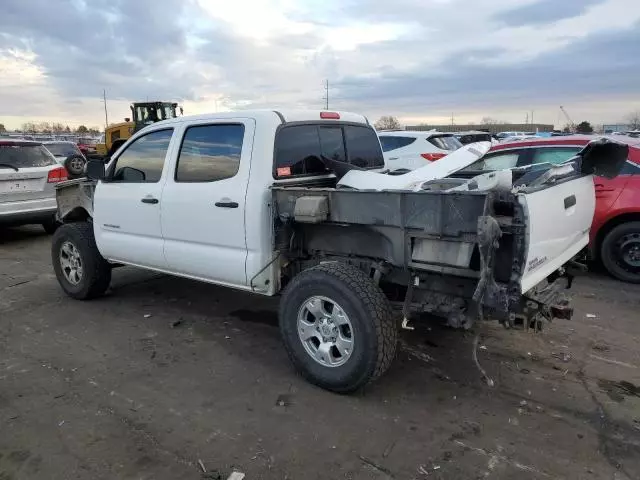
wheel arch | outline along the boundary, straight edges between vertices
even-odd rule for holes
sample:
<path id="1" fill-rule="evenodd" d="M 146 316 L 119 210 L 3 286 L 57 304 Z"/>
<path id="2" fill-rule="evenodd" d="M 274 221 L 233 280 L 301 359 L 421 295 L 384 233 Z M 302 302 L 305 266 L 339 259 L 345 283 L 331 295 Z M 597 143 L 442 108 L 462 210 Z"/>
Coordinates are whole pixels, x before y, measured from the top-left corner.
<path id="1" fill-rule="evenodd" d="M 91 216 L 89 212 L 82 206 L 78 206 L 67 212 L 60 220 L 64 223 L 82 222 L 86 222 L 91 220 Z"/>

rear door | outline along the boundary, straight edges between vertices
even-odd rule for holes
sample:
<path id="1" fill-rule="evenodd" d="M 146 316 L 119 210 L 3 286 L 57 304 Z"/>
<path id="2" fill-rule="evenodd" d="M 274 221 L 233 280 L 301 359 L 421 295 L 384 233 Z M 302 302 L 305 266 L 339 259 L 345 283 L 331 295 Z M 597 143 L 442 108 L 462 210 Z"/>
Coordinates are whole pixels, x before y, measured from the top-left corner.
<path id="1" fill-rule="evenodd" d="M 595 208 L 595 201 L 593 177 L 589 175 L 547 186 L 543 186 L 529 193 L 522 193 L 518 195 L 519 202 L 524 208 L 528 236 L 526 262 L 524 266 L 524 272 L 521 282 L 521 288 L 523 293 L 529 290 L 580 252 L 588 243 L 590 230 Z"/>
<path id="2" fill-rule="evenodd" d="M 246 274 L 247 246 L 245 235 L 245 200 L 251 164 L 255 123 L 253 119 L 240 118 L 223 123 L 203 123 L 190 125 L 183 131 L 175 166 L 167 180 L 162 199 L 162 227 L 165 244 L 164 248 L 169 270 L 175 273 L 208 281 L 237 287 L 246 286 L 248 282 Z"/>
<path id="3" fill-rule="evenodd" d="M 169 155 L 173 131 L 172 127 L 155 130 L 138 137 L 125 147 L 109 166 L 106 181 L 99 182 L 95 190 L 94 205 L 94 230 L 97 244 L 103 256 L 107 259 L 148 268 L 164 270 L 167 265 L 164 257 L 161 224 L 161 200 L 164 181 L 166 177 L 165 160 Z"/>

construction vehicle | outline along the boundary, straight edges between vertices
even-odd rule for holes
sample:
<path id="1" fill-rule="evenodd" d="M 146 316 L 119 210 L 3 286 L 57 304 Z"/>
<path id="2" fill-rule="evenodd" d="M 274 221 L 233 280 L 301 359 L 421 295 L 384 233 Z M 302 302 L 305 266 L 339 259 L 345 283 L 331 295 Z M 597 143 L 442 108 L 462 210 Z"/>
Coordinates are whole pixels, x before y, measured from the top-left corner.
<path id="1" fill-rule="evenodd" d="M 567 121 L 567 126 L 569 130 L 570 133 L 575 133 L 576 131 L 576 125 L 571 118 L 562 105 L 561 107 L 560 105 L 560 109 Z"/>
<path id="2" fill-rule="evenodd" d="M 96 145 L 96 155 L 103 158 L 109 157 L 137 131 L 148 125 L 159 121 L 177 117 L 177 109 L 179 108 L 181 116 L 183 112 L 182 107 L 178 107 L 178 103 L 156 101 L 154 102 L 137 102 L 130 105 L 132 115 L 132 119 L 126 118 L 124 122 L 113 124 L 107 127 L 102 141 Z"/>

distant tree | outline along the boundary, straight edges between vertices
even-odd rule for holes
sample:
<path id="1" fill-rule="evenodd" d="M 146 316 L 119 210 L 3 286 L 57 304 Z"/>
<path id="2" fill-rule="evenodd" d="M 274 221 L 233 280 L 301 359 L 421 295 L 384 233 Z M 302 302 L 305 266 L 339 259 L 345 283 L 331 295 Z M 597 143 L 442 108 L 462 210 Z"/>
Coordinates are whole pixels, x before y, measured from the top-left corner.
<path id="1" fill-rule="evenodd" d="M 486 116 L 488 117 L 483 117 L 481 120 L 481 124 L 484 125 L 495 125 L 499 123 L 499 121 L 491 117 L 490 117 Z"/>
<path id="2" fill-rule="evenodd" d="M 66 124 L 64 131 L 66 133 L 71 133 L 71 130 L 69 126 L 67 125 Z"/>
<path id="3" fill-rule="evenodd" d="M 382 116 L 374 125 L 377 130 L 385 130 L 400 129 L 401 125 L 397 118 L 393 116 Z"/>
<path id="4" fill-rule="evenodd" d="M 24 122 L 21 127 L 21 131 L 27 133 L 35 133 L 36 131 L 36 124 L 33 122 Z"/>
<path id="5" fill-rule="evenodd" d="M 96 127 L 92 127 L 88 129 L 88 133 L 92 135 L 98 135 L 100 133 L 98 128 Z"/>
<path id="6" fill-rule="evenodd" d="M 88 129 L 85 125 L 81 125 L 77 128 L 76 132 L 79 134 L 86 134 L 88 133 Z"/>
<path id="7" fill-rule="evenodd" d="M 590 134 L 594 132 L 594 130 L 591 124 L 587 121 L 583 121 L 576 126 L 576 131 L 577 133 L 586 134 Z"/>
<path id="8" fill-rule="evenodd" d="M 0 123 L 0 132 L 5 132 L 7 131 L 4 124 Z"/>
<path id="9" fill-rule="evenodd" d="M 65 126 L 61 123 L 57 122 L 52 124 L 51 127 L 52 132 L 56 134 L 60 134 L 60 133 L 64 132 Z"/>
<path id="10" fill-rule="evenodd" d="M 640 129 L 640 111 L 636 111 L 628 115 L 626 120 L 629 126 L 632 130 L 636 130 Z"/>
<path id="11" fill-rule="evenodd" d="M 572 131 L 572 126 L 568 124 L 567 124 L 563 127 L 562 131 L 565 133 L 571 133 Z"/>

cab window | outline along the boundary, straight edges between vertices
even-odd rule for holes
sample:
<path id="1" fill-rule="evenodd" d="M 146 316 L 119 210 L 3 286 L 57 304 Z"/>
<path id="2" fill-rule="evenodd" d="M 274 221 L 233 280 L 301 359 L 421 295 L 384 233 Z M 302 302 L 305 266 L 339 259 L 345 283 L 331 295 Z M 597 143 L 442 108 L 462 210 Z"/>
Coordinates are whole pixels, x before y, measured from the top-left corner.
<path id="1" fill-rule="evenodd" d="M 110 181 L 124 183 L 156 183 L 160 180 L 166 156 L 171 138 L 173 133 L 173 129 L 166 129 L 152 132 L 151 132 L 137 139 L 126 148 L 117 158 L 112 168 L 113 175 Z"/>

